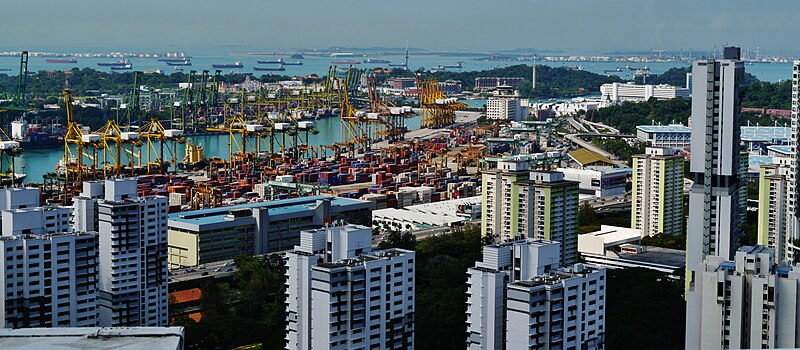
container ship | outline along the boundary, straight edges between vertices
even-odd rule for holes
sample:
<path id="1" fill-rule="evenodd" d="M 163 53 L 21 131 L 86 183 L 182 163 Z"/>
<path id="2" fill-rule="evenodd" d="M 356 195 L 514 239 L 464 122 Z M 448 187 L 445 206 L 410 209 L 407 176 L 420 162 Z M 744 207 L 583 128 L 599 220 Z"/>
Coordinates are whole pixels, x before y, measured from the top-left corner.
<path id="1" fill-rule="evenodd" d="M 46 62 L 49 63 L 76 63 L 78 62 L 76 58 L 72 57 L 74 58 L 64 59 L 46 59 Z"/>
<path id="2" fill-rule="evenodd" d="M 257 62 L 260 64 L 283 64 L 285 60 L 281 59 L 276 59 L 278 60 L 258 60 Z"/>
<path id="3" fill-rule="evenodd" d="M 165 63 L 169 66 L 192 66 L 192 62 L 190 60 L 186 59 L 178 61 L 168 61 Z"/>
<path id="4" fill-rule="evenodd" d="M 99 66 L 105 67 L 109 67 L 120 66 L 128 65 L 131 63 L 127 60 L 125 59 L 121 59 L 116 62 L 101 62 L 96 64 Z"/>
<path id="5" fill-rule="evenodd" d="M 244 67 L 242 63 L 240 61 L 236 61 L 236 62 L 232 64 L 228 63 L 224 64 L 212 64 L 212 67 L 215 68 L 242 68 Z"/>
<path id="6" fill-rule="evenodd" d="M 294 62 L 284 62 L 283 65 L 292 65 L 296 66 L 303 65 L 303 62 L 301 61 L 298 61 Z"/>
<path id="7" fill-rule="evenodd" d="M 382 59 L 378 59 L 368 58 L 364 60 L 363 63 L 391 63 L 391 61 L 390 60 Z"/>
<path id="8" fill-rule="evenodd" d="M 23 119 L 11 121 L 11 136 L 12 140 L 18 142 L 21 148 L 26 150 L 39 149 L 44 149 L 57 148 L 63 145 L 63 131 L 45 130 L 38 124 L 29 124 Z"/>
<path id="9" fill-rule="evenodd" d="M 132 64 L 129 63 L 124 65 L 119 65 L 111 66 L 110 69 L 113 70 L 131 70 L 132 68 Z"/>
<path id="10" fill-rule="evenodd" d="M 282 65 L 281 65 L 277 67 L 253 67 L 253 70 L 258 71 L 285 71 L 285 67 Z"/>

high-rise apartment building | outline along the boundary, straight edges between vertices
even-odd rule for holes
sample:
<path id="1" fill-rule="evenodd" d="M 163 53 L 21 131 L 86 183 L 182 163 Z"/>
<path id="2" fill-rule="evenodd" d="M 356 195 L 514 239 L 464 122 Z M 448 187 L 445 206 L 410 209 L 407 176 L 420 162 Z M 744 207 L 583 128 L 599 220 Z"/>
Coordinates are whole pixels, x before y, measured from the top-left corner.
<path id="1" fill-rule="evenodd" d="M 582 264 L 576 264 L 567 268 L 563 268 L 526 280 L 519 281 L 509 284 L 507 289 L 506 350 L 549 349 L 605 349 L 606 269 L 599 269 Z"/>
<path id="2" fill-rule="evenodd" d="M 682 231 L 683 211 L 683 170 L 684 160 L 683 156 L 676 155 L 673 149 L 648 147 L 645 154 L 633 156 L 632 161 L 633 178 L 632 183 L 632 203 L 631 228 L 641 231 L 641 236 L 653 236 L 659 234 L 680 235 Z"/>
<path id="3" fill-rule="evenodd" d="M 716 256 L 708 256 L 704 262 L 691 267 L 694 278 L 687 292 L 686 349 L 737 348 L 800 348 L 800 320 L 797 315 L 800 304 L 800 267 L 776 266 L 773 249 L 761 246 L 747 246 L 737 250 L 734 261 Z"/>
<path id="4" fill-rule="evenodd" d="M 789 180 L 788 175 L 790 170 L 788 166 L 777 164 L 763 165 L 759 171 L 758 212 L 758 244 L 775 250 L 775 261 L 784 261 L 789 256 L 787 247 L 791 244 L 788 229 L 790 217 L 788 205 Z"/>
<path id="5" fill-rule="evenodd" d="M 565 180 L 563 173 L 551 171 L 538 171 L 529 169 L 529 161 L 523 158 L 498 161 L 498 168 L 483 173 L 483 187 L 482 236 L 489 237 L 496 242 L 508 241 L 523 238 L 539 238 L 561 242 L 561 260 L 563 265 L 568 265 L 577 261 L 577 223 L 579 187 L 577 182 Z"/>
<path id="6" fill-rule="evenodd" d="M 691 126 L 692 130 L 690 170 L 695 181 L 689 195 L 689 208 L 687 247 L 687 266 L 693 266 L 702 262 L 707 255 L 718 256 L 728 259 L 733 256 L 742 233 L 740 225 L 743 219 L 741 170 L 740 163 L 740 94 L 739 86 L 744 77 L 744 66 L 738 48 L 729 47 L 724 49 L 724 58 L 720 60 L 705 60 L 695 61 L 692 72 L 693 80 Z M 691 276 L 687 270 L 687 284 L 691 283 Z"/>
<path id="7" fill-rule="evenodd" d="M 372 251 L 371 246 L 372 233 L 369 227 L 354 225 L 329 227 L 301 232 L 300 243 L 293 251 L 287 254 L 287 349 L 309 350 L 318 349 L 414 349 L 415 275 L 414 252 L 400 249 L 392 249 Z"/>
<path id="8" fill-rule="evenodd" d="M 101 326 L 165 326 L 169 324 L 168 313 L 167 198 L 158 196 L 137 197 L 137 183 L 135 179 L 111 179 L 103 181 L 88 182 L 84 184 L 84 192 L 75 201 L 74 225 L 83 228 L 99 227 L 99 264 L 100 268 L 99 291 L 99 314 Z"/>
<path id="9" fill-rule="evenodd" d="M 506 288 L 509 283 L 525 280 L 557 270 L 560 262 L 560 243 L 551 241 L 530 239 L 525 239 L 516 241 L 484 246 L 482 261 L 476 262 L 474 267 L 467 270 L 468 277 L 467 306 L 467 348 L 471 350 L 486 350 L 501 349 L 505 348 L 506 330 Z"/>
<path id="10" fill-rule="evenodd" d="M 789 172 L 787 176 L 788 180 L 787 220 L 787 233 L 789 237 L 786 249 L 786 258 L 792 261 L 798 261 L 800 258 L 796 252 L 800 247 L 795 247 L 794 241 L 800 238 L 800 202 L 800 183 L 798 183 L 798 176 L 800 176 L 800 151 L 799 147 L 800 139 L 800 60 L 793 61 L 792 81 L 791 130 L 791 137 L 789 141 L 791 159 L 789 164 L 790 168 Z"/>
<path id="11" fill-rule="evenodd" d="M 0 206 L 2 218 L 2 233 L 0 243 L 3 260 L 0 264 L 0 306 L 0 328 L 57 327 L 91 327 L 98 325 L 97 310 L 97 272 L 98 268 L 97 253 L 97 233 L 71 232 L 69 223 L 70 209 L 58 207 L 39 207 L 39 190 L 34 188 L 0 190 Z"/>

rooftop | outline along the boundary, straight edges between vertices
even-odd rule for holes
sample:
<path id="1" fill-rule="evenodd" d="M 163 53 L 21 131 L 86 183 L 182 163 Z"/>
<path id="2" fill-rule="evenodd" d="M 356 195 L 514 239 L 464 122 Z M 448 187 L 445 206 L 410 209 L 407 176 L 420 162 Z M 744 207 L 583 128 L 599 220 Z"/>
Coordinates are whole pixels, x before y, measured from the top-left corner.
<path id="1" fill-rule="evenodd" d="M 654 132 L 683 133 L 690 133 L 691 129 L 690 127 L 678 124 L 673 124 L 671 125 L 640 125 L 636 127 L 639 130 L 646 132 Z"/>
<path id="2" fill-rule="evenodd" d="M 791 152 L 791 147 L 787 145 L 771 145 L 767 147 L 768 152 L 769 151 L 774 151 L 780 153 L 789 155 Z"/>
<path id="3" fill-rule="evenodd" d="M 779 139 L 789 139 L 791 136 L 791 127 L 764 126 L 741 126 L 741 140 L 751 142 L 767 142 Z"/>
<path id="4" fill-rule="evenodd" d="M 99 349 L 132 350 L 146 349 L 151 350 L 174 350 L 183 348 L 184 327 L 86 327 L 84 328 L 38 328 L 16 329 L 0 329 L 0 348 L 7 350 L 17 350 L 28 349 L 32 350 L 47 349 Z"/>
<path id="5" fill-rule="evenodd" d="M 579 149 L 568 153 L 570 157 L 583 166 L 584 165 L 590 164 L 598 162 L 606 163 L 610 165 L 613 164 L 611 160 L 597 153 L 584 148 Z"/>
<path id="6" fill-rule="evenodd" d="M 327 199 L 331 200 L 333 206 L 366 205 L 371 205 L 371 202 L 339 197 L 321 195 L 319 196 L 310 196 L 290 199 L 251 203 L 191 211 L 175 213 L 169 215 L 168 220 L 198 225 L 215 223 L 219 221 L 232 210 L 251 209 L 259 208 L 269 210 L 269 215 L 276 215 L 292 213 L 302 213 L 308 211 L 308 206 L 314 204 L 319 200 L 323 200 Z"/>

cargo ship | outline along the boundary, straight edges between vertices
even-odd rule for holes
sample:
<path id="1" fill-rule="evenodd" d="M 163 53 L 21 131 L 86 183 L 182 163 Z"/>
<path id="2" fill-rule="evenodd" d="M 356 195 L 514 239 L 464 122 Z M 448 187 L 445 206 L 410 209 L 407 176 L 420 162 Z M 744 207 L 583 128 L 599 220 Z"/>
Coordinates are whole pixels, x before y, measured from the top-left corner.
<path id="1" fill-rule="evenodd" d="M 78 62 L 76 58 L 72 57 L 74 58 L 64 59 L 46 59 L 46 62 L 49 63 L 76 63 Z"/>
<path id="2" fill-rule="evenodd" d="M 455 65 L 440 65 L 439 64 L 438 69 L 459 69 L 463 68 L 462 63 L 463 62 L 459 62 Z"/>
<path id="3" fill-rule="evenodd" d="M 11 122 L 11 139 L 19 143 L 20 147 L 26 150 L 55 148 L 63 146 L 63 132 L 59 130 L 44 130 L 39 124 L 28 124 L 24 119 L 20 119 Z"/>
<path id="4" fill-rule="evenodd" d="M 165 63 L 169 66 L 192 66 L 192 62 L 190 60 L 186 59 L 179 61 L 168 61 Z"/>
<path id="5" fill-rule="evenodd" d="M 368 58 L 362 62 L 365 63 L 391 63 L 391 61 L 389 60 L 383 59 L 379 59 Z"/>
<path id="6" fill-rule="evenodd" d="M 283 64 L 285 60 L 281 59 L 276 59 L 278 60 L 258 60 L 257 62 L 260 64 Z"/>
<path id="7" fill-rule="evenodd" d="M 285 71 L 285 67 L 282 65 L 281 65 L 277 67 L 253 67 L 253 70 L 258 71 Z"/>
<path id="8" fill-rule="evenodd" d="M 242 68 L 244 67 L 242 63 L 240 61 L 236 61 L 236 62 L 232 64 L 228 63 L 224 64 L 212 64 L 212 67 L 215 68 Z"/>
<path id="9" fill-rule="evenodd" d="M 301 61 L 298 61 L 294 62 L 284 62 L 283 65 L 292 65 L 296 66 L 303 65 L 303 62 Z"/>
<path id="10" fill-rule="evenodd" d="M 357 65 L 361 63 L 358 61 L 331 61 L 331 64 L 338 65 Z"/>
<path id="11" fill-rule="evenodd" d="M 129 63 L 124 65 L 119 65 L 111 66 L 110 69 L 113 70 L 131 70 L 132 68 L 132 64 Z"/>
<path id="12" fill-rule="evenodd" d="M 107 67 L 122 66 L 127 65 L 131 64 L 129 63 L 131 62 L 125 59 L 121 59 L 116 62 L 103 62 L 97 63 L 98 66 Z"/>
<path id="13" fill-rule="evenodd" d="M 191 59 L 193 57 L 187 56 L 186 57 L 178 58 L 166 58 L 158 59 L 158 61 L 167 62 L 182 62 L 185 60 Z"/>

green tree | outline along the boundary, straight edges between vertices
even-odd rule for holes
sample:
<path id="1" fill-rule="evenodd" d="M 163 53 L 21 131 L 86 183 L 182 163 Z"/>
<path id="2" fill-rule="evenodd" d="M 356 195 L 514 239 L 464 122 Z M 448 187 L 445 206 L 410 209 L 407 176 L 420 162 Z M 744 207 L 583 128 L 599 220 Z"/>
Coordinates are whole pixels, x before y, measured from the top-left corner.
<path id="1" fill-rule="evenodd" d="M 410 250 L 414 250 L 417 244 L 416 237 L 410 232 L 406 232 L 402 233 L 398 231 L 390 231 L 378 245 L 378 249 L 398 248 L 403 249 Z"/>
<path id="2" fill-rule="evenodd" d="M 593 224 L 595 222 L 597 215 L 593 207 L 588 202 L 582 203 L 579 208 L 579 226 L 585 226 Z"/>

